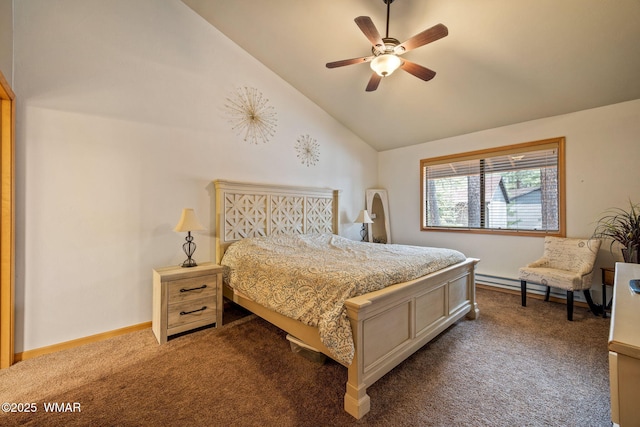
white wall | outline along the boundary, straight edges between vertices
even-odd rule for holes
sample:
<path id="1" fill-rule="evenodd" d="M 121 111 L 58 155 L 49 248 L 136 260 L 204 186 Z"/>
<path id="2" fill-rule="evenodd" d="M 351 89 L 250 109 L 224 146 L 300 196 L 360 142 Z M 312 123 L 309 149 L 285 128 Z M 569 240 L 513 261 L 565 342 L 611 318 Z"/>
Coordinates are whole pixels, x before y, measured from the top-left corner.
<path id="1" fill-rule="evenodd" d="M 365 189 L 376 185 L 378 153 L 233 43 L 178 0 L 24 0 L 15 3 L 15 58 L 14 89 L 17 94 L 17 213 L 16 352 L 20 352 L 145 322 L 151 321 L 151 268 L 179 264 L 185 257 L 181 247 L 185 236 L 172 231 L 183 207 L 192 207 L 210 230 L 195 233 L 197 261 L 215 260 L 213 234 L 211 181 L 218 178 L 247 181 L 341 188 L 341 235 L 359 239 L 359 225 L 351 224 L 364 202 Z M 236 86 L 257 87 L 278 111 L 277 135 L 267 144 L 251 145 L 241 140 L 231 129 L 224 112 L 225 100 Z M 296 157 L 294 143 L 301 134 L 309 134 L 320 143 L 320 162 L 315 166 L 305 167 Z"/>
<path id="2" fill-rule="evenodd" d="M 12 79 L 13 65 L 13 15 L 12 11 L 13 0 L 0 0 L 0 70 L 10 85 L 13 85 Z"/>
<path id="3" fill-rule="evenodd" d="M 538 258 L 543 250 L 543 238 L 420 231 L 420 206 L 419 163 L 420 159 L 562 136 L 566 136 L 566 185 L 567 237 L 588 237 L 592 235 L 595 222 L 603 211 L 612 207 L 628 207 L 629 198 L 640 204 L 640 100 L 628 102 L 474 133 L 379 153 L 379 185 L 389 190 L 391 230 L 396 243 L 452 247 L 460 250 L 468 256 L 481 258 L 477 271 L 481 274 L 517 279 L 518 268 Z M 616 259 L 611 255 L 608 244 L 600 252 L 597 266 L 613 266 Z M 594 278 L 595 294 L 599 295 L 600 273 L 599 268 Z"/>

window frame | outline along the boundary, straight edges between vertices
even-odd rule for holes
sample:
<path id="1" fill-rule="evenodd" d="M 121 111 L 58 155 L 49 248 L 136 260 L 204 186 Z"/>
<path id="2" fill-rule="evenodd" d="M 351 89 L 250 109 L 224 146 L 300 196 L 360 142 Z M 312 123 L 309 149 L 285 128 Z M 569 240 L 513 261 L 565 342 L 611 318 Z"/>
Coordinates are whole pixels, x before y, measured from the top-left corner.
<path id="1" fill-rule="evenodd" d="M 503 235 L 528 236 L 542 237 L 547 236 L 566 237 L 566 197 L 565 136 L 547 139 L 480 150 L 430 158 L 420 159 L 420 231 L 454 232 L 463 233 Z M 425 174 L 425 166 L 459 162 L 467 160 L 475 160 L 509 154 L 540 150 L 542 147 L 554 145 L 557 149 L 558 204 L 558 230 L 528 230 L 485 228 L 439 226 L 427 226 L 426 221 L 426 211 L 425 188 L 427 181 Z"/>

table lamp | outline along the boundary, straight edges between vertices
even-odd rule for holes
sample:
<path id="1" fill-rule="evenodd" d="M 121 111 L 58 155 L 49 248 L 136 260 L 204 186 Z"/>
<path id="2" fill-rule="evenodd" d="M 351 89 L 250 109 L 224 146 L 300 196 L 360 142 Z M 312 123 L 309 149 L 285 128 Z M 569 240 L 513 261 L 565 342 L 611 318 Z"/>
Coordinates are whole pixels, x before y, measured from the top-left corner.
<path id="1" fill-rule="evenodd" d="M 357 223 L 362 223 L 362 227 L 361 232 L 362 241 L 368 241 L 368 235 L 367 228 L 368 228 L 367 224 L 373 223 L 373 221 L 369 215 L 367 210 L 361 210 L 357 218 L 354 222 Z"/>
<path id="2" fill-rule="evenodd" d="M 198 266 L 196 262 L 192 257 L 192 256 L 196 249 L 196 245 L 193 241 L 193 237 L 191 235 L 191 231 L 204 230 L 204 228 L 199 221 L 193 209 L 189 208 L 183 208 L 182 214 L 178 223 L 174 229 L 177 232 L 187 232 L 186 241 L 183 245 L 183 249 L 187 257 L 181 267 L 191 267 Z"/>

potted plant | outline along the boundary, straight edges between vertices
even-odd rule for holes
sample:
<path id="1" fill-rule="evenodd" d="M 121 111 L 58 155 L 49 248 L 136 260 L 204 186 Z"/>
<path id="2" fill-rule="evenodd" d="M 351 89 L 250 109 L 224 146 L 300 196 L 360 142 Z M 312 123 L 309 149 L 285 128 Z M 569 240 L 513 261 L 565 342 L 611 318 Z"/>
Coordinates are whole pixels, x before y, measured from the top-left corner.
<path id="1" fill-rule="evenodd" d="M 594 238 L 603 238 L 611 240 L 610 248 L 613 252 L 613 246 L 616 242 L 622 246 L 622 253 L 625 262 L 634 263 L 639 263 L 640 239 L 640 205 L 634 203 L 629 201 L 630 206 L 628 210 L 617 208 L 608 209 L 601 218 L 597 221 L 594 233 Z"/>

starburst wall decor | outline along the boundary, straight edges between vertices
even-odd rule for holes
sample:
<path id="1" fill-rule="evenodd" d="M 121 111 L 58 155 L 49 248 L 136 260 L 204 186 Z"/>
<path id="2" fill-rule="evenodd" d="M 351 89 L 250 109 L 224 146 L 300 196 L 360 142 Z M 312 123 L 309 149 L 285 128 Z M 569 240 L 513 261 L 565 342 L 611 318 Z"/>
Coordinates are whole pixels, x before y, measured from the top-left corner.
<path id="1" fill-rule="evenodd" d="M 237 89 L 233 95 L 226 100 L 225 107 L 233 130 L 246 141 L 252 144 L 264 143 L 268 142 L 270 138 L 274 136 L 277 125 L 277 115 L 273 106 L 269 105 L 269 101 L 258 89 L 250 87 L 243 87 Z"/>
<path id="2" fill-rule="evenodd" d="M 300 159 L 302 164 L 306 164 L 307 167 L 314 165 L 319 161 L 319 145 L 316 140 L 312 138 L 308 135 L 301 135 L 297 140 L 295 147 L 297 153 L 297 157 Z"/>

